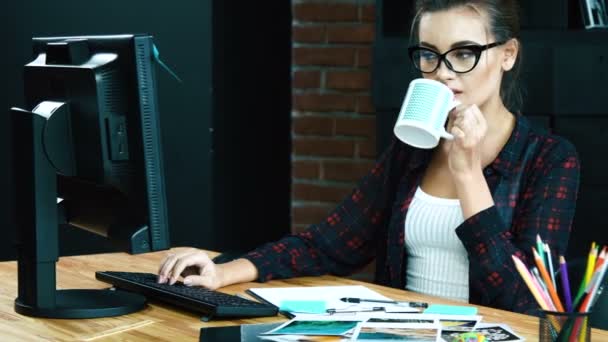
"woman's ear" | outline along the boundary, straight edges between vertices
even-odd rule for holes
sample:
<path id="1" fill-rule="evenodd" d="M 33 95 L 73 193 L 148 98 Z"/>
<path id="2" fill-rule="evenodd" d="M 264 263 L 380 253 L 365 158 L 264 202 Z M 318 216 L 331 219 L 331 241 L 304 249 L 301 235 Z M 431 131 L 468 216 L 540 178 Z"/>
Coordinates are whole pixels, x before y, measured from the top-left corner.
<path id="1" fill-rule="evenodd" d="M 508 71 L 512 69 L 515 64 L 517 60 L 520 46 L 519 42 L 516 38 L 512 38 L 506 42 L 503 48 L 503 54 L 502 67 L 503 71 Z"/>

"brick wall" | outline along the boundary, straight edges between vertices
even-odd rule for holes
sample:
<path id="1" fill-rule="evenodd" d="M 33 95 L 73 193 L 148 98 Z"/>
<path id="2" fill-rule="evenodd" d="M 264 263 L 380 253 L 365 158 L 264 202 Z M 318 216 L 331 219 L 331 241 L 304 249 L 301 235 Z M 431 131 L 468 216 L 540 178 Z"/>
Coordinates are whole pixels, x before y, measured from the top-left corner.
<path id="1" fill-rule="evenodd" d="M 292 154 L 292 228 L 294 232 L 301 231 L 310 224 L 319 222 L 348 194 L 359 179 L 369 171 L 375 159 L 375 118 L 370 95 L 371 79 L 370 74 L 375 12 L 373 0 L 293 0 L 293 40 L 292 85 L 293 89 L 292 126 L 293 147 Z"/>

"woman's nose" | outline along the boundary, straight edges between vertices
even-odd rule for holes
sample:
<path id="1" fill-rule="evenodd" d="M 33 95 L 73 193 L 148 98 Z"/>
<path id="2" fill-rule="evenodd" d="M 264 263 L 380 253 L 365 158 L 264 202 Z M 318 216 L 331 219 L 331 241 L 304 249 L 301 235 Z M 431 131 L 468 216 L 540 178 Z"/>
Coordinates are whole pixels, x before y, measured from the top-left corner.
<path id="1" fill-rule="evenodd" d="M 446 81 L 452 79 L 456 76 L 456 73 L 448 67 L 448 63 L 450 63 L 445 59 L 443 59 L 440 63 L 437 70 L 436 71 L 436 76 L 438 81 Z"/>

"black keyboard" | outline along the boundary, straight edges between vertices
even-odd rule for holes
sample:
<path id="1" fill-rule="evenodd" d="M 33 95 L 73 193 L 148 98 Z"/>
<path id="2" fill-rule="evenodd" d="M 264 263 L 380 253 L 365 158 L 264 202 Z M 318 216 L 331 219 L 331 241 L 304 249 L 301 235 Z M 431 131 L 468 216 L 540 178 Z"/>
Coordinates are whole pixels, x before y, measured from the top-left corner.
<path id="1" fill-rule="evenodd" d="M 163 301 L 193 311 L 204 314 L 206 319 L 226 317 L 260 317 L 277 315 L 278 309 L 273 305 L 260 303 L 240 297 L 198 287 L 190 287 L 178 282 L 173 285 L 163 284 L 157 284 L 157 275 L 149 273 L 98 271 L 95 276 L 98 280 L 112 284 L 117 288 L 142 294 L 149 299 Z"/>

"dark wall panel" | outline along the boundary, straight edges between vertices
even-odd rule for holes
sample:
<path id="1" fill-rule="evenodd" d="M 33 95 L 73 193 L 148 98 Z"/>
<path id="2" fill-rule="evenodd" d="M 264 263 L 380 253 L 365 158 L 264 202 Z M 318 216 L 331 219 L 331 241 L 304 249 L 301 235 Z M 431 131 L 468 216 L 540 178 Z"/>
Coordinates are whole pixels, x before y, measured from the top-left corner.
<path id="1" fill-rule="evenodd" d="M 554 60 L 553 64 L 555 81 L 553 85 L 555 92 L 555 115 L 583 115 L 590 114 L 604 117 L 608 115 L 608 108 L 605 95 L 608 94 L 608 31 L 603 37 L 603 43 L 596 44 L 584 42 L 584 38 L 579 42 L 560 47 L 555 49 Z"/>

